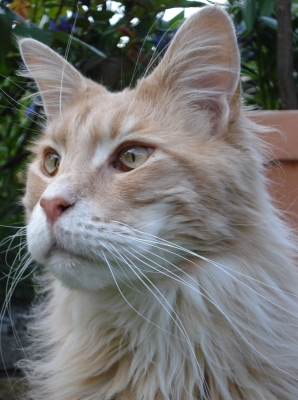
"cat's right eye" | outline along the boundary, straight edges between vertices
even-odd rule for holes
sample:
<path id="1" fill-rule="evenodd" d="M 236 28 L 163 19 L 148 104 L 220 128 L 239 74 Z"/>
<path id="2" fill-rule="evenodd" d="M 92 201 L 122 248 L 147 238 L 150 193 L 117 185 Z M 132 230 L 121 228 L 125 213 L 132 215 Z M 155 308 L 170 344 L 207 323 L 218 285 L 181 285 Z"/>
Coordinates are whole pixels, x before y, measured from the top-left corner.
<path id="1" fill-rule="evenodd" d="M 51 176 L 53 176 L 57 174 L 60 163 L 61 158 L 57 153 L 51 152 L 49 152 L 45 155 L 44 160 L 44 168 L 47 173 Z"/>
<path id="2" fill-rule="evenodd" d="M 123 172 L 127 172 L 137 168 L 143 164 L 149 158 L 153 151 L 153 149 L 149 147 L 141 145 L 134 145 L 123 148 L 117 156 L 113 164 L 114 168 Z"/>

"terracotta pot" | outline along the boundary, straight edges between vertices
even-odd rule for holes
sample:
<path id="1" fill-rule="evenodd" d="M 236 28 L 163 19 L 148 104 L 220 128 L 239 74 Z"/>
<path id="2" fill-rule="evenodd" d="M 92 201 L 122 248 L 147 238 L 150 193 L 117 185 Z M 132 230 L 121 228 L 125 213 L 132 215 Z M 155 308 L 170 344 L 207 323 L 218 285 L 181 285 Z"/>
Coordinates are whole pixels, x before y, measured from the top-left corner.
<path id="1" fill-rule="evenodd" d="M 293 227 L 298 228 L 298 111 L 295 110 L 291 111 L 265 111 L 251 112 L 250 117 L 256 122 L 260 124 L 272 127 L 272 132 L 262 135 L 262 139 L 269 144 L 272 151 L 272 158 L 268 160 L 268 176 L 272 183 L 270 187 L 271 192 L 276 202 L 277 207 L 281 210 L 283 218 L 289 222 Z"/>

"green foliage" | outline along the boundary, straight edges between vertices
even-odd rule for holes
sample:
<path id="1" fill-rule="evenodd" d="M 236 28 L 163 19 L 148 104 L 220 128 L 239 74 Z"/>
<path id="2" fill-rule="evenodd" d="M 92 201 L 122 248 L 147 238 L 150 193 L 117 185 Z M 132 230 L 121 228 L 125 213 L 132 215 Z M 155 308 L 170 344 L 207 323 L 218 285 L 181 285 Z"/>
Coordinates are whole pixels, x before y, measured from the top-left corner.
<path id="1" fill-rule="evenodd" d="M 242 87 L 246 104 L 255 105 L 262 109 L 280 109 L 280 98 L 277 83 L 277 29 L 278 25 L 276 17 L 276 0 L 245 0 L 241 1 L 233 0 L 229 0 L 229 8 L 230 12 L 233 16 L 236 28 L 238 32 L 238 39 L 242 63 Z M 298 43 L 298 37 L 296 32 L 298 25 L 298 10 L 297 5 L 293 4 L 292 9 L 293 40 L 295 56 L 295 60 L 294 64 L 297 69 Z M 296 69 L 295 74 L 296 84 L 298 87 L 298 70 Z"/>
<path id="2" fill-rule="evenodd" d="M 28 153 L 28 145 L 40 131 L 40 108 L 28 95 L 32 93 L 34 89 L 32 82 L 15 75 L 21 63 L 16 44 L 16 37 L 32 37 L 48 45 L 67 59 L 86 76 L 107 86 L 112 90 L 120 90 L 125 87 L 134 85 L 137 79 L 151 70 L 161 57 L 184 16 L 184 10 L 167 22 L 162 19 L 162 12 L 173 7 L 201 7 L 206 2 L 174 0 L 128 0 L 118 3 L 101 0 L 50 0 L 46 1 L 36 0 L 24 3 L 29 8 L 20 8 L 20 0 L 0 0 L 0 142 L 0 234 L 0 242 L 3 241 L 0 256 L 0 279 L 0 297 L 4 296 L 6 281 L 5 274 L 9 273 L 9 266 L 20 263 L 17 245 L 24 237 L 17 236 L 12 242 L 4 240 L 18 231 L 14 226 L 21 226 L 23 221 L 22 208 L 20 204 L 25 179 L 24 170 Z M 275 0 L 229 0 L 227 8 L 235 22 L 242 59 L 242 80 L 244 95 L 248 104 L 253 104 L 265 109 L 277 109 L 280 104 L 277 86 L 276 65 L 276 44 L 277 26 L 275 4 Z M 298 59 L 297 41 L 298 17 L 298 6 L 293 4 L 293 40 L 295 44 L 296 66 Z M 26 299 L 32 297 L 32 290 L 27 287 L 28 279 L 18 286 L 14 298 Z M 9 243 L 11 248 L 6 254 Z"/>

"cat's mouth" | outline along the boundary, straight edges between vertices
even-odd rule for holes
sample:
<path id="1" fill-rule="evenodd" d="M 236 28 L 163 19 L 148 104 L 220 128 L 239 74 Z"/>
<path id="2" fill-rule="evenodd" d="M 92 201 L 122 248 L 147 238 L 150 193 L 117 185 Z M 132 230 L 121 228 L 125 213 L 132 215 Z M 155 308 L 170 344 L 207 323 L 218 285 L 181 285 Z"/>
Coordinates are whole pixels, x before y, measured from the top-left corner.
<path id="1" fill-rule="evenodd" d="M 77 259 L 83 259 L 85 260 L 89 257 L 87 257 L 80 252 L 81 253 L 79 253 L 62 245 L 57 242 L 54 242 L 47 254 L 47 258 L 49 258 L 53 255 L 60 255 L 64 257 L 74 257 Z"/>

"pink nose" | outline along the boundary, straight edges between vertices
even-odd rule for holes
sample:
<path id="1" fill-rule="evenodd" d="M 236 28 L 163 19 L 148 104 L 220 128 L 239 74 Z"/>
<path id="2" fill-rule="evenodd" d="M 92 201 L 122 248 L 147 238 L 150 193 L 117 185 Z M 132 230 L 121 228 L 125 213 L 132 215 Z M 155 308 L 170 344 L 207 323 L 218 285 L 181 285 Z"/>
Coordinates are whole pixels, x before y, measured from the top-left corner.
<path id="1" fill-rule="evenodd" d="M 47 221 L 51 224 L 53 225 L 61 214 L 68 208 L 72 205 L 67 200 L 62 197 L 55 197 L 57 198 L 50 199 L 42 198 L 40 201 L 40 205 L 45 211 L 47 217 Z"/>

